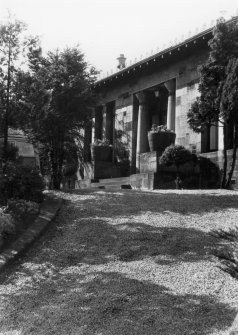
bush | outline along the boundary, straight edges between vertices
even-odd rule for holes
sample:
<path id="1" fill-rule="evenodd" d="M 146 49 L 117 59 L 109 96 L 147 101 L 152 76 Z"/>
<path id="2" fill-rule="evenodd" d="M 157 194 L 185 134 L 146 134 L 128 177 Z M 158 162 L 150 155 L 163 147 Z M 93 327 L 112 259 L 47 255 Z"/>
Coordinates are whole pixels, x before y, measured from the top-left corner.
<path id="1" fill-rule="evenodd" d="M 34 221 L 39 211 L 40 205 L 36 203 L 31 201 L 10 199 L 8 202 L 8 206 L 4 207 L 0 207 L 0 250 L 5 247 L 7 247 L 9 243 L 13 242 L 23 231 L 28 228 L 30 224 Z"/>
<path id="2" fill-rule="evenodd" d="M 11 162 L 7 166 L 5 175 L 0 176 L 0 193 L 2 196 L 2 201 L 6 201 L 11 198 L 29 200 L 37 202 L 41 202 L 43 200 L 43 196 L 42 192 L 44 187 L 43 186 L 43 181 L 37 169 L 27 166 L 25 166 Z"/>
<path id="3" fill-rule="evenodd" d="M 8 161 L 16 161 L 18 157 L 18 148 L 14 145 L 12 143 L 8 143 L 7 148 L 7 157 L 6 157 Z M 3 144 L 1 141 L 0 146 L 0 158 L 4 157 L 3 156 Z"/>
<path id="4" fill-rule="evenodd" d="M 199 158 L 198 156 L 198 162 L 200 170 L 200 188 L 218 188 L 220 185 L 220 170 L 218 166 L 218 165 L 213 162 L 208 158 L 200 156 Z"/>
<path id="5" fill-rule="evenodd" d="M 11 214 L 6 212 L 6 208 L 4 207 L 0 207 L 0 235 L 3 235 L 5 233 L 11 233 L 13 232 L 15 227 L 14 222 L 14 220 Z"/>
<path id="6" fill-rule="evenodd" d="M 193 158 L 193 156 L 191 152 L 184 147 L 180 145 L 170 145 L 170 146 L 166 148 L 159 160 L 160 164 L 168 165 L 172 165 L 175 164 L 177 168 L 181 165 L 192 160 Z"/>
<path id="7" fill-rule="evenodd" d="M 164 152 L 160 158 L 159 163 L 169 166 L 174 164 L 177 170 L 177 184 L 181 178 L 183 183 L 180 183 L 180 187 L 189 189 L 204 188 L 218 188 L 220 183 L 220 171 L 218 165 L 214 163 L 208 158 L 200 156 L 198 157 L 182 146 L 178 145 L 172 145 L 167 147 Z M 191 167 L 188 175 L 186 171 L 184 164 L 190 162 L 191 162 Z M 175 173 L 170 172 L 169 174 L 175 179 Z M 183 169 L 179 167 L 183 165 Z M 179 178 L 178 176 L 179 171 Z"/>
<path id="8" fill-rule="evenodd" d="M 24 218 L 26 215 L 31 216 L 35 216 L 39 211 L 39 204 L 35 202 L 31 201 L 27 201 L 22 199 L 18 200 L 10 199 L 8 202 L 7 211 L 17 220 L 24 220 Z"/>
<path id="9" fill-rule="evenodd" d="M 221 263 L 221 267 L 220 268 L 225 272 L 232 276 L 233 278 L 238 279 L 238 256 L 237 258 L 238 252 L 238 229 L 236 228 L 236 229 L 227 231 L 223 230 L 213 231 L 211 234 L 220 240 L 224 240 L 229 243 L 225 245 L 222 243 L 220 248 L 219 248 L 215 250 L 214 251 L 215 256 L 219 259 Z"/>

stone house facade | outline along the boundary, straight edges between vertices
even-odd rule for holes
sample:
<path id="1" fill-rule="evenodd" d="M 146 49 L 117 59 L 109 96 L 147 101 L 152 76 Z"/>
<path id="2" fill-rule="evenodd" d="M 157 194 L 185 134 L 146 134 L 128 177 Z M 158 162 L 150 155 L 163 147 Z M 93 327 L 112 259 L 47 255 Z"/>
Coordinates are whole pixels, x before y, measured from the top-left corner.
<path id="1" fill-rule="evenodd" d="M 151 178 L 151 175 L 157 173 L 158 158 L 155 153 L 149 153 L 148 132 L 153 124 L 165 125 L 176 133 L 176 143 L 184 146 L 194 153 L 206 155 L 220 164 L 222 163 L 223 131 L 221 127 L 210 127 L 210 136 L 205 132 L 199 135 L 191 130 L 187 122 L 187 113 L 198 94 L 199 78 L 198 66 L 204 63 L 208 57 L 209 52 L 208 43 L 212 36 L 212 27 L 185 40 L 148 57 L 129 66 L 120 68 L 117 72 L 97 81 L 94 86 L 94 90 L 100 95 L 100 102 L 95 110 L 93 122 L 85 130 L 85 148 L 84 179 L 92 179 L 116 177 L 121 176 L 119 160 L 124 158 L 128 160 L 129 167 L 124 174 L 133 175 L 140 179 L 140 175 L 149 173 L 150 175 L 141 177 Z M 90 146 L 96 139 L 108 140 L 113 148 L 112 158 L 107 162 L 96 162 L 90 154 Z"/>

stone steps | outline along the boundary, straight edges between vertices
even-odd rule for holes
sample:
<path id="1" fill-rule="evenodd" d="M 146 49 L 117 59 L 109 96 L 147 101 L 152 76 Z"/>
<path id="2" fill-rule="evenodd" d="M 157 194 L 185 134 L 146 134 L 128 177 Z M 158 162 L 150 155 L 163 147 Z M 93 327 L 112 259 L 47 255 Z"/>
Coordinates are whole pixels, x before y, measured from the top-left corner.
<path id="1" fill-rule="evenodd" d="M 121 177 L 119 178 L 101 179 L 97 182 L 91 183 L 91 188 L 114 189 L 129 188 L 130 186 L 130 177 Z"/>
<path id="2" fill-rule="evenodd" d="M 130 177 L 120 177 L 118 178 L 113 178 L 103 179 L 99 179 L 100 184 L 101 182 L 106 184 L 107 183 L 130 183 Z"/>

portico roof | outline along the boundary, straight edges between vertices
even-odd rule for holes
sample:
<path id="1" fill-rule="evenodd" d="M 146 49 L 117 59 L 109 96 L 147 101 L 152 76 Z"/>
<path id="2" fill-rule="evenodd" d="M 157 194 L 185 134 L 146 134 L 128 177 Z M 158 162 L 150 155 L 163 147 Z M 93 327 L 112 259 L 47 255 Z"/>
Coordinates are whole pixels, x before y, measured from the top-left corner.
<path id="1" fill-rule="evenodd" d="M 166 58 L 176 53 L 183 52 L 183 48 L 194 48 L 195 44 L 200 43 L 207 45 L 208 40 L 212 37 L 212 28 L 210 28 L 185 40 L 175 45 L 173 45 L 152 55 L 124 68 L 124 69 L 118 71 L 104 78 L 98 80 L 94 85 L 95 88 L 99 86 L 107 84 L 120 78 L 124 77 L 128 75 L 132 72 L 157 62 L 166 60 Z"/>
<path id="2" fill-rule="evenodd" d="M 203 47 L 205 48 L 208 47 L 208 42 L 212 37 L 213 27 L 211 27 L 182 41 L 160 51 L 147 57 L 112 74 L 95 82 L 94 88 L 98 88 L 102 86 L 110 84 L 119 80 L 124 79 L 139 70 L 142 71 L 149 66 L 171 61 L 172 56 L 182 56 L 182 54 L 190 52 L 195 49 Z M 235 20 L 237 21 L 237 17 L 236 17 L 226 22 L 229 23 Z"/>

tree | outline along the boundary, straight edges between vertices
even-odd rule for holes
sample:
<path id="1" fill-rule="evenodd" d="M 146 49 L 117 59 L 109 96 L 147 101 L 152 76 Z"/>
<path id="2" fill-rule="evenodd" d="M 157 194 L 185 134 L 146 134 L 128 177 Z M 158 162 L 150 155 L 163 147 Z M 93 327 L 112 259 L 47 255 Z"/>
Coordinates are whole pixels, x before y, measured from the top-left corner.
<path id="1" fill-rule="evenodd" d="M 222 187 L 229 188 L 234 168 L 236 154 L 237 140 L 233 139 L 233 154 L 231 168 L 227 176 L 227 151 L 228 147 L 227 138 L 227 131 L 231 124 L 235 130 L 237 122 L 235 116 L 235 93 L 237 90 L 236 84 L 237 80 L 234 72 L 236 67 L 234 61 L 238 56 L 238 32 L 237 17 L 229 22 L 225 22 L 223 18 L 218 20 L 213 32 L 213 37 L 209 42 L 210 51 L 208 60 L 205 64 L 201 66 L 199 70 L 201 78 L 199 88 L 200 95 L 192 105 L 187 115 L 189 125 L 194 131 L 199 133 L 204 131 L 212 126 L 223 127 L 223 141 L 224 145 L 223 154 L 224 161 L 223 168 Z M 229 100 L 226 93 L 231 90 L 234 93 L 229 93 Z M 232 132 L 235 136 L 236 131 Z M 208 142 L 210 140 L 208 135 Z"/>
<path id="2" fill-rule="evenodd" d="M 44 57 L 41 55 L 40 48 L 35 47 L 30 49 L 28 54 L 29 62 L 29 72 L 22 75 L 22 87 L 25 93 L 22 103 L 22 113 L 24 116 L 24 123 L 22 127 L 32 142 L 36 144 L 44 147 L 44 151 L 48 153 L 53 187 L 59 190 L 63 175 L 63 167 L 67 152 L 67 148 L 73 148 L 69 143 L 82 140 L 82 129 L 84 125 L 90 117 L 95 103 L 95 95 L 91 89 L 91 86 L 95 79 L 95 69 L 88 69 L 88 65 L 84 60 L 84 56 L 78 48 L 68 48 L 61 52 L 57 50 L 54 52 L 50 52 Z"/>
<path id="3" fill-rule="evenodd" d="M 21 21 L 14 19 L 10 13 L 7 22 L 0 25 L 0 126 L 1 124 L 0 131 L 3 135 L 3 150 L 2 157 L 5 167 L 8 159 L 8 133 L 9 127 L 16 127 L 17 123 L 17 112 L 19 100 L 19 89 L 18 80 L 20 69 L 20 64 L 23 60 L 24 52 L 26 46 L 30 46 L 35 40 L 32 38 L 27 37 L 23 34 L 26 29 L 26 25 Z"/>
<path id="4" fill-rule="evenodd" d="M 223 90 L 222 88 L 221 104 L 220 109 L 221 107 L 221 114 L 224 120 L 228 118 L 232 123 L 234 129 L 233 136 L 233 151 L 231 165 L 227 180 L 227 188 L 230 185 L 235 166 L 237 149 L 238 143 L 238 59 L 234 58 L 231 58 L 228 63 L 226 70 L 226 77 L 224 81 Z"/>

